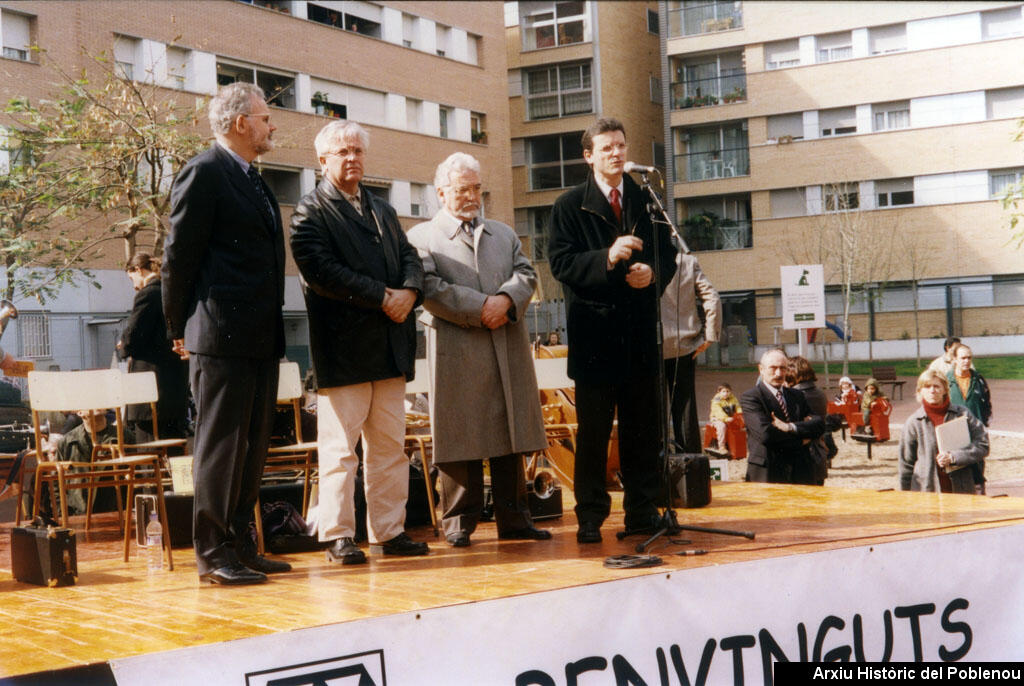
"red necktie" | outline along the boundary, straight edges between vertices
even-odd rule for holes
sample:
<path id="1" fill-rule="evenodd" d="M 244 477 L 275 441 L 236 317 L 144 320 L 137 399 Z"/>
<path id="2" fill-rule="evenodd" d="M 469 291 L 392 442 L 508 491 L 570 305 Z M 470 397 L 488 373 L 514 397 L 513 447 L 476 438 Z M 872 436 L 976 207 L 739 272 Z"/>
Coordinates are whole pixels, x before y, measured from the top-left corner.
<path id="1" fill-rule="evenodd" d="M 613 188 L 610 190 L 609 197 L 611 206 L 617 220 L 621 225 L 622 214 L 622 210 L 619 198 L 620 193 L 617 188 Z"/>

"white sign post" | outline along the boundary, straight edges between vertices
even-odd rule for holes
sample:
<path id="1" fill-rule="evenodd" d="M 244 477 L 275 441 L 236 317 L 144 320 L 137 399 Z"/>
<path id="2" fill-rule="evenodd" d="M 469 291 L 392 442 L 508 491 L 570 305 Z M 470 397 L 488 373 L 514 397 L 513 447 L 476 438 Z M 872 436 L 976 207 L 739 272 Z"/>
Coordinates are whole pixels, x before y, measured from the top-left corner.
<path id="1" fill-rule="evenodd" d="M 806 338 L 803 329 L 824 327 L 825 323 L 825 303 L 823 265 L 803 265 L 781 266 L 780 270 L 783 329 L 798 329 L 799 355 L 806 357 Z"/>

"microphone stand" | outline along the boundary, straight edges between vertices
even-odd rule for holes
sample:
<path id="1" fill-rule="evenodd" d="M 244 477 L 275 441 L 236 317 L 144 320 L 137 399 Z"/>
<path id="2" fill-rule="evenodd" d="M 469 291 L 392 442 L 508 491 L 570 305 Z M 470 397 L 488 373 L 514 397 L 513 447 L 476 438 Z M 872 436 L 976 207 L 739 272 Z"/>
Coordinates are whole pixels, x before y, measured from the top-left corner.
<path id="1" fill-rule="evenodd" d="M 649 538 L 635 547 L 636 553 L 642 553 L 660 537 L 667 534 L 674 535 L 683 530 L 738 536 L 753 539 L 755 533 L 679 524 L 673 504 L 673 490 L 670 481 L 670 456 L 671 450 L 668 431 L 671 402 L 667 397 L 667 384 L 663 353 L 663 324 L 661 314 L 662 275 L 660 267 L 660 252 L 657 231 L 659 225 L 666 226 L 675 237 L 683 254 L 690 254 L 690 250 L 668 215 L 658 195 L 651 186 L 647 170 L 639 169 L 642 182 L 641 186 L 648 196 L 647 208 L 655 233 L 652 237 L 653 245 L 653 269 L 655 278 L 656 324 L 658 371 L 658 390 L 662 410 L 659 414 L 659 427 L 661 443 L 660 457 L 662 468 L 662 481 L 665 499 L 665 509 L 659 517 L 657 529 Z M 650 529 L 626 530 L 617 533 L 617 538 L 621 540 L 630 535 L 641 533 L 649 533 Z"/>

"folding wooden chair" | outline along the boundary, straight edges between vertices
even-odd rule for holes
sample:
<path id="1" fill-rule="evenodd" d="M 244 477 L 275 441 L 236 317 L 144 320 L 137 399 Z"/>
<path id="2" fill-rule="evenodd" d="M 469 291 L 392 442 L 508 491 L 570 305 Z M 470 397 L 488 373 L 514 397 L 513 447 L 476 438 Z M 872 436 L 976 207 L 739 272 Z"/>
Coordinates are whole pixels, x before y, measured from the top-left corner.
<path id="1" fill-rule="evenodd" d="M 93 437 L 93 461 L 88 463 L 51 460 L 43 449 L 40 413 L 50 411 L 114 410 L 116 419 L 117 445 L 123 445 L 123 422 L 122 418 L 123 392 L 122 372 L 118 369 L 66 372 L 31 371 L 27 377 L 33 420 L 37 462 L 34 491 L 33 517 L 38 515 L 44 482 L 51 485 L 51 503 L 53 484 L 57 486 L 60 503 L 61 524 L 68 526 L 67 499 L 68 490 L 77 489 L 91 490 L 95 488 L 113 486 L 117 497 L 119 521 L 124 533 L 124 561 L 128 562 L 132 498 L 135 487 L 141 485 L 153 485 L 158 503 L 158 513 L 163 529 L 163 539 L 169 569 L 173 569 L 170 535 L 162 486 L 162 473 L 159 454 L 145 454 L 99 459 L 103 449 Z M 121 497 L 121 485 L 126 487 L 127 515 Z M 87 529 L 91 512 L 91 507 L 87 512 Z M 136 526 L 145 526 L 145 522 L 136 522 Z"/>
<path id="2" fill-rule="evenodd" d="M 187 441 L 185 438 L 169 438 L 163 439 L 159 438 L 157 404 L 159 396 L 156 376 L 153 371 L 126 373 L 122 376 L 123 388 L 123 397 L 125 405 L 136 404 L 150 404 L 152 419 L 152 434 L 155 440 L 139 443 L 127 443 L 117 446 L 117 450 L 123 456 L 140 453 L 156 453 L 163 457 L 165 469 L 170 450 L 180 450 L 184 452 Z"/>

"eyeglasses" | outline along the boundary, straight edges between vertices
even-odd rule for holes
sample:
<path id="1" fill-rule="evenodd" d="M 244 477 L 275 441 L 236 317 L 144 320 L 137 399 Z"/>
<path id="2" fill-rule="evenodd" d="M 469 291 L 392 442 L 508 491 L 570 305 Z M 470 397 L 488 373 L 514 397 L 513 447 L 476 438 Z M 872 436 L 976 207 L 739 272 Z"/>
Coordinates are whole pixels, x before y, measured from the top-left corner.
<path id="1" fill-rule="evenodd" d="M 482 189 L 482 184 L 474 184 L 476 185 L 460 186 L 447 186 L 454 194 L 459 195 L 471 194 L 475 195 L 480 193 Z"/>

